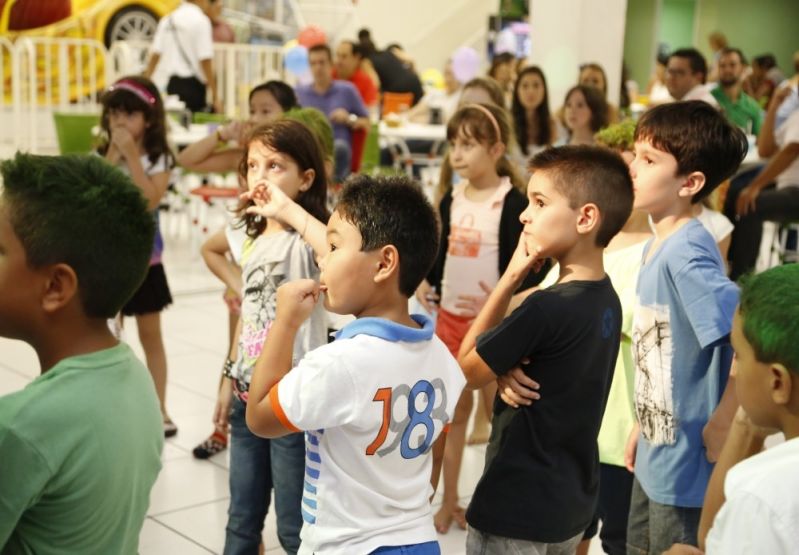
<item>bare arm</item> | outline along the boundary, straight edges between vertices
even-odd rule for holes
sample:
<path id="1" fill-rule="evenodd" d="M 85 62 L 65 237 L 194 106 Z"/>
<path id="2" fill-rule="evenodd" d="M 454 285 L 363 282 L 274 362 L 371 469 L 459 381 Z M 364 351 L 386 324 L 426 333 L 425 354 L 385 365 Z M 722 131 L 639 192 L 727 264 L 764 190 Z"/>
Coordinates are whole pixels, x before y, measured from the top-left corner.
<path id="1" fill-rule="evenodd" d="M 240 268 L 233 263 L 226 255 L 229 251 L 229 246 L 224 229 L 220 229 L 208 238 L 203 244 L 201 248 L 201 254 L 209 270 L 227 286 L 235 291 L 240 295 L 242 290 L 242 280 Z"/>
<path id="2" fill-rule="evenodd" d="M 758 153 L 761 157 L 766 158 L 770 157 L 776 153 L 779 148 L 775 139 L 775 123 L 776 113 L 780 105 L 791 92 L 790 87 L 783 87 L 776 92 L 772 98 L 760 129 L 760 133 L 757 140 L 758 149 Z"/>
<path id="3" fill-rule="evenodd" d="M 156 53 L 152 53 L 148 61 L 148 63 L 143 73 L 143 76 L 149 79 L 154 72 L 160 60 L 160 54 Z"/>
<path id="4" fill-rule="evenodd" d="M 151 175 L 147 175 L 140 161 L 136 156 L 131 159 L 127 160 L 131 176 L 132 181 L 140 188 L 148 203 L 148 210 L 152 211 L 156 209 L 160 203 L 165 193 L 169 183 L 170 172 L 161 172 Z"/>
<path id="5" fill-rule="evenodd" d="M 218 93 L 216 85 L 215 76 L 213 69 L 213 62 L 211 58 L 200 61 L 201 68 L 206 78 L 207 86 L 211 93 L 212 104 L 217 111 L 221 113 L 221 105 L 219 101 Z"/>
<path id="6" fill-rule="evenodd" d="M 243 148 L 228 148 L 219 150 L 220 141 L 228 141 L 239 138 L 243 124 L 236 122 L 232 123 L 218 128 L 215 132 L 192 144 L 183 149 L 177 156 L 177 161 L 179 165 L 191 171 L 200 172 L 211 172 L 220 173 L 237 170 L 244 152 Z"/>

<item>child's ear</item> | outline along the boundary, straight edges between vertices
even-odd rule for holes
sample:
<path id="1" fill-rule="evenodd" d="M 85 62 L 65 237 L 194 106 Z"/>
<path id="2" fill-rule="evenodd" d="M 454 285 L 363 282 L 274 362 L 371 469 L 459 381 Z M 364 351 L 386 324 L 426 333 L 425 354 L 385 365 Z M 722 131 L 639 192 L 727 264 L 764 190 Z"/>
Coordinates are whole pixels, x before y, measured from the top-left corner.
<path id="1" fill-rule="evenodd" d="M 300 186 L 300 191 L 304 192 L 310 189 L 312 185 L 315 178 L 315 169 L 309 168 L 302 173 L 302 183 Z"/>
<path id="2" fill-rule="evenodd" d="M 598 228 L 601 216 L 598 206 L 593 203 L 587 203 L 580 208 L 577 220 L 577 231 L 581 234 L 588 234 L 593 230 Z"/>
<path id="3" fill-rule="evenodd" d="M 489 150 L 489 152 L 494 159 L 498 160 L 505 154 L 506 150 L 506 145 L 500 141 L 497 141 Z"/>
<path id="4" fill-rule="evenodd" d="M 393 245 L 386 245 L 378 250 L 376 260 L 376 271 L 374 275 L 374 280 L 376 284 L 387 280 L 399 272 L 399 254 L 397 248 Z"/>
<path id="5" fill-rule="evenodd" d="M 51 314 L 59 310 L 69 304 L 78 291 L 78 278 L 73 268 L 64 263 L 51 266 L 47 271 L 45 285 L 45 289 L 42 298 L 42 309 L 46 312 Z"/>
<path id="6" fill-rule="evenodd" d="M 691 198 L 702 190 L 705 185 L 706 179 L 704 173 L 696 171 L 698 172 L 693 172 L 687 175 L 679 191 L 679 196 Z"/>
<path id="7" fill-rule="evenodd" d="M 769 367 L 770 379 L 770 387 L 772 399 L 775 404 L 783 406 L 788 405 L 797 393 L 793 391 L 794 382 L 792 373 L 782 364 L 774 363 Z"/>

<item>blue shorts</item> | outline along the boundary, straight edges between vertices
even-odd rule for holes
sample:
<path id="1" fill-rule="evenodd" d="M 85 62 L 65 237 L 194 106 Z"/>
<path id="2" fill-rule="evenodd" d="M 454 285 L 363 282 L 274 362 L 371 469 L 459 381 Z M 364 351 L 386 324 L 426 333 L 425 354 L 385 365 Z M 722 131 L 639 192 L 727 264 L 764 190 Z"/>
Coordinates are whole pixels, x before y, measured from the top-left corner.
<path id="1" fill-rule="evenodd" d="M 377 549 L 372 552 L 371 555 L 442 555 L 438 541 L 431 541 L 423 543 L 399 546 L 384 546 Z"/>

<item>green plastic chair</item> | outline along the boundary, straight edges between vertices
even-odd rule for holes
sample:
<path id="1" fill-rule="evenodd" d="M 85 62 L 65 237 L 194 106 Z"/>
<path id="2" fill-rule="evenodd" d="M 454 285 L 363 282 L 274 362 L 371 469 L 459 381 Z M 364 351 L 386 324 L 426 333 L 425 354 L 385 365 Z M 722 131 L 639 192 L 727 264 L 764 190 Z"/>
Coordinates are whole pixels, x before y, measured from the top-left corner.
<path id="1" fill-rule="evenodd" d="M 57 138 L 60 154 L 85 154 L 91 152 L 95 145 L 95 138 L 92 132 L 93 128 L 99 125 L 100 121 L 100 114 L 92 114 L 59 113 L 57 112 L 53 114 Z"/>
<path id="2" fill-rule="evenodd" d="M 224 124 L 228 119 L 225 114 L 221 114 L 204 112 L 196 112 L 192 114 L 192 123 L 197 124 L 210 124 L 208 123 Z"/>

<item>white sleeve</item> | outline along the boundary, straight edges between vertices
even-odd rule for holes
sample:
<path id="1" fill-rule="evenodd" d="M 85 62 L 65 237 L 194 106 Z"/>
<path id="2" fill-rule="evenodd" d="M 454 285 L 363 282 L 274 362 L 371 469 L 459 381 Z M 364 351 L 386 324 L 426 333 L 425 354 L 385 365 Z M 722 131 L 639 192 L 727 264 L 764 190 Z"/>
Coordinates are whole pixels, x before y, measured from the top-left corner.
<path id="1" fill-rule="evenodd" d="M 783 125 L 784 131 L 783 140 L 780 146 L 782 148 L 791 143 L 799 143 L 799 110 L 796 110 L 787 120 Z"/>
<path id="2" fill-rule="evenodd" d="M 150 52 L 161 55 L 163 51 L 163 46 L 164 34 L 168 17 L 169 16 L 164 16 L 159 20 L 150 48 Z"/>
<path id="3" fill-rule="evenodd" d="M 213 58 L 213 35 L 211 22 L 207 17 L 203 17 L 202 25 L 198 25 L 198 32 L 193 35 L 195 42 L 197 57 L 198 61 L 208 60 Z"/>
<path id="4" fill-rule="evenodd" d="M 786 514 L 777 514 L 758 497 L 745 493 L 736 495 L 734 500 L 726 502 L 717 514 L 706 540 L 706 555 L 750 555 L 754 553 L 773 555 L 788 555 L 796 551 L 797 523 L 786 522 Z"/>
<path id="5" fill-rule="evenodd" d="M 270 390 L 270 399 L 273 411 L 288 429 L 307 430 L 324 429 L 344 425 L 352 421 L 355 415 L 355 406 L 359 398 L 358 389 L 352 376 L 339 356 L 328 354 L 329 348 L 323 347 L 309 353 L 288 373 Z"/>

